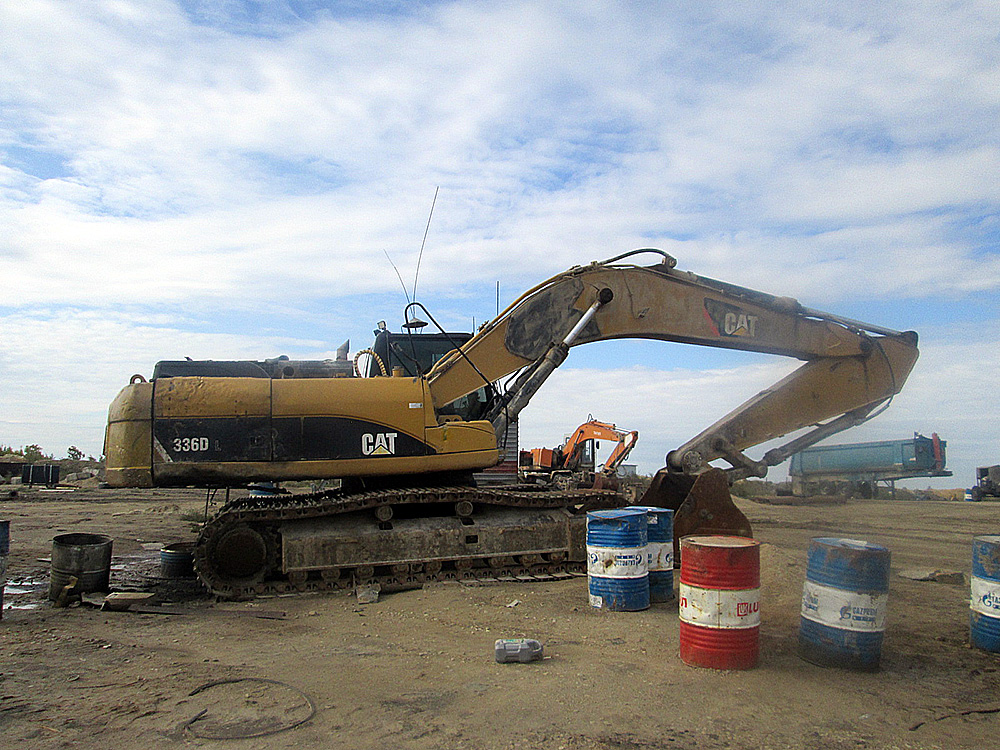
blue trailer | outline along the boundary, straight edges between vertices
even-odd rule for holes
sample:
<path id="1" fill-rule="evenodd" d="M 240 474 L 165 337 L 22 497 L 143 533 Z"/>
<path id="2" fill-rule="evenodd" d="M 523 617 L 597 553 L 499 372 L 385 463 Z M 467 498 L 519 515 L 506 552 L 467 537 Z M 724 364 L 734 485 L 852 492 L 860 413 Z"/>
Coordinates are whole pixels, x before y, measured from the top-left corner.
<path id="1" fill-rule="evenodd" d="M 801 495 L 842 491 L 844 487 L 865 497 L 873 497 L 878 482 L 887 484 L 894 489 L 894 481 L 907 478 L 952 476 L 952 472 L 945 469 L 946 442 L 933 432 L 931 438 L 915 433 L 912 439 L 810 447 L 792 456 L 789 472 L 792 479 L 792 494 Z"/>

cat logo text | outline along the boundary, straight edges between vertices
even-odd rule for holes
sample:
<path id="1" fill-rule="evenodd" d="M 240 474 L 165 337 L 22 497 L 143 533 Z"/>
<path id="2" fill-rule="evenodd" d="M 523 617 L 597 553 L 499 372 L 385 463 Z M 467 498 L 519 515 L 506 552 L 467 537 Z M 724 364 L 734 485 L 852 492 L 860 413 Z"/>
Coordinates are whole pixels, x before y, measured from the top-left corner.
<path id="1" fill-rule="evenodd" d="M 395 455 L 395 441 L 398 433 L 392 432 L 390 433 L 366 433 L 361 436 L 361 448 L 364 455 Z"/>

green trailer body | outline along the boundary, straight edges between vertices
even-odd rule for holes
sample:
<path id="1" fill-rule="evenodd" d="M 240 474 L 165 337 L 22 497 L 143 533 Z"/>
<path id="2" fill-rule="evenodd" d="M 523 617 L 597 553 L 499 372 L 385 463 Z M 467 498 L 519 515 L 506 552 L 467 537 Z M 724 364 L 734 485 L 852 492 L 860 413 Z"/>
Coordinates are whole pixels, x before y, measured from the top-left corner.
<path id="1" fill-rule="evenodd" d="M 916 434 L 909 439 L 810 447 L 792 456 L 789 472 L 795 494 L 803 494 L 811 486 L 823 483 L 827 485 L 847 484 L 865 494 L 878 483 L 891 483 L 897 480 L 910 478 L 951 476 L 953 472 L 946 470 L 946 442 L 933 433 L 931 437 Z"/>

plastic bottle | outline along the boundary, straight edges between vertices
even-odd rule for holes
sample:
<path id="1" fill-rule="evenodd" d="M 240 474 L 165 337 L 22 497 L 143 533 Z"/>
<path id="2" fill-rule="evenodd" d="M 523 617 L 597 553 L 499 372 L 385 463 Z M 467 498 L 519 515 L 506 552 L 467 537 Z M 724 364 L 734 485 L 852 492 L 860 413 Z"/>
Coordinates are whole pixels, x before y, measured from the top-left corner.
<path id="1" fill-rule="evenodd" d="M 498 663 L 509 663 L 516 662 L 525 663 L 535 660 L 540 660 L 543 656 L 543 646 L 538 640 L 525 638 L 518 638 L 514 639 L 498 639 L 495 643 L 495 658 Z"/>

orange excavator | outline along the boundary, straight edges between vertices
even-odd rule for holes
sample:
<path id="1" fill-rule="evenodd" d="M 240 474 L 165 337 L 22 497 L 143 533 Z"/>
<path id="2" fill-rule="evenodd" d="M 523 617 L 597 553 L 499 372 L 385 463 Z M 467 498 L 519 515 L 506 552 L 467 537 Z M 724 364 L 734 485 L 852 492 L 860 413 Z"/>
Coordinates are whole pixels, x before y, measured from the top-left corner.
<path id="1" fill-rule="evenodd" d="M 588 415 L 588 420 L 579 426 L 561 446 L 555 449 L 537 448 L 522 452 L 520 474 L 524 480 L 542 484 L 554 484 L 561 487 L 604 489 L 618 490 L 617 471 L 637 443 L 639 435 L 637 431 L 621 431 L 614 424 L 601 422 Z M 615 446 L 611 454 L 599 469 L 595 469 L 597 444 L 599 440 L 613 441 Z"/>

